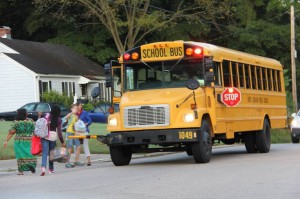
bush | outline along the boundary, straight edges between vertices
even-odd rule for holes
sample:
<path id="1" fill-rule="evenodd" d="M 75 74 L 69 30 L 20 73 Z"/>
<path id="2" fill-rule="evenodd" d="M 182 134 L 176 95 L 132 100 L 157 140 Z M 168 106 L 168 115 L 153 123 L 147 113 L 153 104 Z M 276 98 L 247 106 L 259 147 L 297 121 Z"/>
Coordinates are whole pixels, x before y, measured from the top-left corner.
<path id="1" fill-rule="evenodd" d="M 68 96 L 64 94 L 60 94 L 59 92 L 55 91 L 50 91 L 52 92 L 44 93 L 43 92 L 42 99 L 45 102 L 52 102 L 61 103 L 68 107 L 71 107 L 69 106 L 73 103 L 73 99 L 74 100 L 72 96 Z"/>
<path id="2" fill-rule="evenodd" d="M 94 109 L 94 105 L 93 104 L 89 102 L 89 103 L 83 105 L 83 109 L 86 111 L 89 111 Z"/>

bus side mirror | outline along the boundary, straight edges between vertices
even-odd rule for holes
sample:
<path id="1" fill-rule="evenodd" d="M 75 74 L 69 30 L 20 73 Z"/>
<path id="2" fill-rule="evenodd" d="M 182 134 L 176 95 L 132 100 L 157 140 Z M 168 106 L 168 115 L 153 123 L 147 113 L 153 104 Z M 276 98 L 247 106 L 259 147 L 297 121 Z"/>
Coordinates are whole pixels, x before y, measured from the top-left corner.
<path id="1" fill-rule="evenodd" d="M 104 65 L 105 76 L 106 84 L 107 89 L 108 87 L 112 87 L 112 77 L 111 68 L 111 64 L 109 63 L 105 64 Z"/>
<path id="2" fill-rule="evenodd" d="M 189 79 L 185 84 L 186 87 L 191 90 L 195 90 L 200 87 L 200 85 L 198 81 L 194 79 Z"/>
<path id="3" fill-rule="evenodd" d="M 204 66 L 205 70 L 204 81 L 206 86 L 212 86 L 212 83 L 216 82 L 215 81 L 214 70 L 214 66 L 212 58 L 205 58 L 204 61 Z"/>

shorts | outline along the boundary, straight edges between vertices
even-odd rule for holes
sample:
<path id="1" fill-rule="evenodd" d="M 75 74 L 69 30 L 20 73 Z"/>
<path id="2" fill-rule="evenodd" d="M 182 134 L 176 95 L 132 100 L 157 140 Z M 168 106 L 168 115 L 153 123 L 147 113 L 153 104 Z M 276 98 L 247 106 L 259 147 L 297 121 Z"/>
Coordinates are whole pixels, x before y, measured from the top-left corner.
<path id="1" fill-rule="evenodd" d="M 81 145 L 80 141 L 78 140 L 80 139 L 69 139 L 68 136 L 71 135 L 75 135 L 73 133 L 69 133 L 67 132 L 66 134 L 67 138 L 66 136 L 67 144 L 67 148 L 72 148 L 75 144 L 76 147 Z"/>

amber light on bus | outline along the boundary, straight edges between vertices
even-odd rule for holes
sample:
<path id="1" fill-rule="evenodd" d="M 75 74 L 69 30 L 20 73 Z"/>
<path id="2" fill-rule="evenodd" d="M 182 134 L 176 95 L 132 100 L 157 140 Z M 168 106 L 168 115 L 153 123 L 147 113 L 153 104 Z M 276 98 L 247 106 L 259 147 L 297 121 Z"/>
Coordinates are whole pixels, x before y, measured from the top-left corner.
<path id="1" fill-rule="evenodd" d="M 132 53 L 132 58 L 133 60 L 137 60 L 139 58 L 139 54 L 137 52 L 133 52 L 135 53 Z"/>

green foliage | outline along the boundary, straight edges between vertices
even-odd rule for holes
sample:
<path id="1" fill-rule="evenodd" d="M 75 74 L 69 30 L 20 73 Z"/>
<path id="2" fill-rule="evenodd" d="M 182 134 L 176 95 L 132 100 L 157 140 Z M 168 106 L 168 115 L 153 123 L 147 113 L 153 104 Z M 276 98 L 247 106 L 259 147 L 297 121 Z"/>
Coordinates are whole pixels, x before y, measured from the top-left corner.
<path id="1" fill-rule="evenodd" d="M 89 103 L 83 105 L 83 109 L 87 111 L 93 110 L 94 109 L 94 105 L 93 104 L 89 102 Z"/>
<path id="2" fill-rule="evenodd" d="M 104 29 L 99 28 L 99 31 L 85 30 L 65 30 L 59 31 L 58 36 L 54 38 L 48 40 L 49 43 L 62 44 L 68 46 L 76 52 L 90 59 L 102 64 L 106 63 L 110 59 L 114 57 L 118 56 L 117 51 L 113 47 L 113 45 L 107 45 L 107 40 L 111 39 L 109 33 Z"/>
<path id="3" fill-rule="evenodd" d="M 43 93 L 42 97 L 43 101 L 48 102 L 55 102 L 64 104 L 67 107 L 71 107 L 69 106 L 73 103 L 73 99 L 74 100 L 72 96 L 68 96 L 64 94 L 60 94 L 59 92 L 55 91 L 50 91 L 52 92 L 44 93 Z"/>

